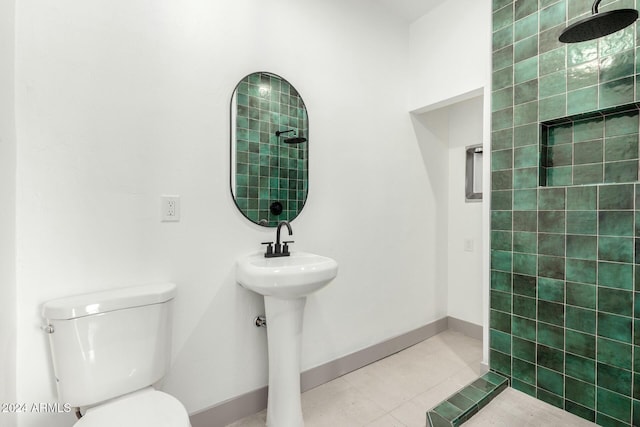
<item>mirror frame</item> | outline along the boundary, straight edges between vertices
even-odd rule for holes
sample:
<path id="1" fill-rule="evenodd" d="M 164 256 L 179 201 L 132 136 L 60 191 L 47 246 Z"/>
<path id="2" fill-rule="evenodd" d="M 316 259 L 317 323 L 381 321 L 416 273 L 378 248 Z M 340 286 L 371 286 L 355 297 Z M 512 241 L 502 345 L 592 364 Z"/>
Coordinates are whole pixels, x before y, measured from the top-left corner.
<path id="1" fill-rule="evenodd" d="M 230 103 L 230 191 L 235 204 L 244 217 L 255 224 L 266 227 L 275 227 L 282 220 L 292 221 L 300 214 L 308 198 L 309 164 L 309 121 L 307 108 L 300 94 L 290 82 L 275 73 L 264 71 L 249 73 L 240 80 L 233 90 Z M 297 138 L 305 139 L 301 143 L 284 143 L 287 138 L 291 142 Z M 242 127 L 238 126 L 238 117 L 247 123 Z M 247 185 L 237 186 L 240 177 Z M 287 109 L 286 114 L 281 111 L 283 105 Z M 241 167 L 247 173 L 237 173 Z M 286 91 L 279 90 L 286 85 Z M 237 135 L 243 132 L 243 139 Z"/>

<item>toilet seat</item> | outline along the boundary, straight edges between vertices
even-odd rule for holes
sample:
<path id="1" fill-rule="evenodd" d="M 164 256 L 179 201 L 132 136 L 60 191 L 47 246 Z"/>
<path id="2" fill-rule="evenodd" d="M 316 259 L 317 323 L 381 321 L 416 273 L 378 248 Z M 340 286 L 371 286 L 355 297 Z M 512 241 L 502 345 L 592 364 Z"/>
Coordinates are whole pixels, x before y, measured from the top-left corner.
<path id="1" fill-rule="evenodd" d="M 186 409 L 177 399 L 170 395 L 152 388 L 147 388 L 88 409 L 84 416 L 75 423 L 74 427 L 183 427 L 191 427 Z"/>

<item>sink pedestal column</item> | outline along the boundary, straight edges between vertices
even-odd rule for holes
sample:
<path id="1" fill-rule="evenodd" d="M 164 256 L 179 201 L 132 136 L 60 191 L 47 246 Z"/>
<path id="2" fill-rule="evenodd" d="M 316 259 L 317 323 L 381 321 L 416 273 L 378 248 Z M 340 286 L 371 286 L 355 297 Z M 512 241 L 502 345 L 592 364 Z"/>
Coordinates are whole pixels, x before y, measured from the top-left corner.
<path id="1" fill-rule="evenodd" d="M 303 312 L 307 297 L 288 299 L 265 296 L 265 313 L 267 318 L 269 381 L 268 391 L 267 426 L 274 427 L 304 427 L 301 404 L 300 376 L 301 360 L 301 345 Z"/>

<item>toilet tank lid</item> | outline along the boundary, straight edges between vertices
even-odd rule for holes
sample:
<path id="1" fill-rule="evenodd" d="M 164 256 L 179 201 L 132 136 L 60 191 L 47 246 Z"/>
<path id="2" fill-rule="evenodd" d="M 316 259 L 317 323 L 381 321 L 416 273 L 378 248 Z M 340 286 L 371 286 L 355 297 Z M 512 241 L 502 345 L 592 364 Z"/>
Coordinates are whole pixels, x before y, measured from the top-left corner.
<path id="1" fill-rule="evenodd" d="M 114 289 L 110 290 L 66 297 L 49 301 L 42 306 L 42 316 L 47 319 L 71 319 L 123 309 L 166 302 L 174 297 L 176 292 L 176 285 L 172 283 L 159 283 L 132 287 Z"/>

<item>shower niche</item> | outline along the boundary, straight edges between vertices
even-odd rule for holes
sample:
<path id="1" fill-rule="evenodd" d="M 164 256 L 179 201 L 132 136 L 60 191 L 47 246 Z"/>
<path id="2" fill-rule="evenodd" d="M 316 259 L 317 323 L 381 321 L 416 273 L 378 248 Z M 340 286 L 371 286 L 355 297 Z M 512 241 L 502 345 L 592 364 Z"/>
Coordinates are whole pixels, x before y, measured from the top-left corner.
<path id="1" fill-rule="evenodd" d="M 562 186 L 634 182 L 638 181 L 640 155 L 639 150 L 639 120 L 640 104 L 634 103 L 590 113 L 567 117 L 540 123 L 540 186 Z"/>

